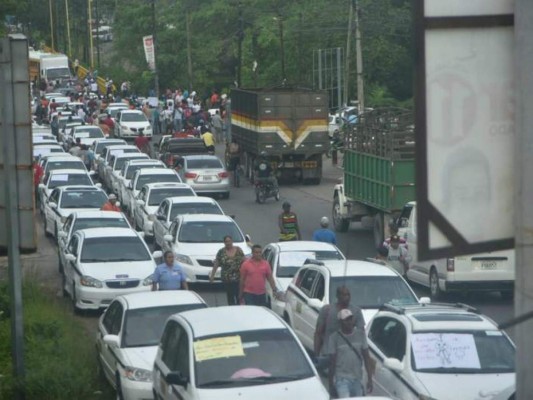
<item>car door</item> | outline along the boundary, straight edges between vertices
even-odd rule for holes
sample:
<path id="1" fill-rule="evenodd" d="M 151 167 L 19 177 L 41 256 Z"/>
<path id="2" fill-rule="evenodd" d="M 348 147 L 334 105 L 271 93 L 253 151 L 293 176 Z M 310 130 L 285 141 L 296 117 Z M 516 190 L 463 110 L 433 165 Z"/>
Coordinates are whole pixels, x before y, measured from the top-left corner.
<path id="1" fill-rule="evenodd" d="M 141 228 L 143 227 L 143 206 L 137 203 L 140 200 L 146 203 L 147 199 L 147 195 L 148 189 L 144 186 L 139 193 L 134 201 L 134 207 L 132 210 L 132 214 L 137 226 Z"/>
<path id="2" fill-rule="evenodd" d="M 306 343 L 312 347 L 314 342 L 314 335 L 316 327 L 316 324 L 320 310 L 314 305 L 309 304 L 309 300 L 315 299 L 323 301 L 324 297 L 325 283 L 325 279 L 323 275 L 320 271 L 310 270 L 315 272 L 314 277 L 314 281 L 308 296 L 308 302 L 302 305 L 302 309 L 301 318 L 302 324 L 301 328 L 302 334 L 305 339 Z M 307 286 L 305 279 L 311 279 L 311 274 L 304 277 L 304 284 Z"/>
<path id="3" fill-rule="evenodd" d="M 172 372 L 180 372 L 182 376 L 190 382 L 191 382 L 192 373 L 191 366 L 191 356 L 189 336 L 183 327 L 178 324 L 176 330 L 177 342 L 175 346 L 175 355 L 172 359 L 167 359 L 168 363 L 167 365 Z M 171 385 L 171 389 L 169 399 L 175 400 L 188 399 L 193 398 L 193 385 L 188 383 L 187 387 L 176 385 Z"/>
<path id="4" fill-rule="evenodd" d="M 64 271 L 64 289 L 73 297 L 72 289 L 74 284 L 76 272 L 76 265 L 77 259 L 79 249 L 79 237 L 75 234 L 71 239 L 67 247 L 65 254 L 72 254 L 76 259 L 76 260 L 72 261 L 65 260 L 63 265 Z"/>
<path id="5" fill-rule="evenodd" d="M 293 324 L 298 335 L 308 348 L 308 342 L 306 334 L 307 329 L 306 328 L 307 323 L 304 319 L 309 312 L 307 303 L 310 298 L 311 291 L 313 287 L 314 281 L 317 275 L 317 271 L 308 267 L 303 273 L 296 286 L 296 295 L 293 316 L 294 320 Z"/>
<path id="6" fill-rule="evenodd" d="M 275 280 L 274 266 L 272 262 L 273 260 L 273 255 L 274 249 L 270 245 L 266 247 L 265 247 L 263 251 L 262 256 L 270 265 L 272 269 L 272 273 Z M 269 284 L 265 281 L 265 287 L 267 298 L 267 303 L 270 308 L 271 308 L 273 295 L 272 293 L 272 289 Z"/>
<path id="7" fill-rule="evenodd" d="M 170 250 L 175 252 L 179 252 L 179 242 L 176 240 L 178 235 L 180 224 L 179 220 L 176 220 L 171 224 L 169 229 L 164 233 L 164 235 L 169 234 L 173 237 L 171 242 L 164 241 L 163 239 L 164 245 L 163 249 L 166 251 L 166 250 Z"/>
<path id="8" fill-rule="evenodd" d="M 64 254 L 69 238 L 69 234 L 73 224 L 74 217 L 73 213 L 67 217 L 65 222 L 59 232 L 58 239 L 57 237 L 58 243 L 58 255 L 60 259 L 60 265 L 63 265 L 64 259 Z"/>
<path id="9" fill-rule="evenodd" d="M 115 382 L 115 377 L 117 358 L 116 349 L 114 350 L 108 345 L 103 342 L 103 337 L 108 334 L 119 335 L 122 323 L 124 311 L 124 308 L 120 301 L 116 300 L 109 305 L 99 325 L 99 333 L 97 337 L 97 346 L 99 353 L 102 370 L 109 381 L 113 383 Z"/>
<path id="10" fill-rule="evenodd" d="M 46 226 L 48 231 L 52 232 L 55 226 L 56 220 L 56 214 L 58 213 L 57 208 L 59 201 L 59 189 L 54 189 L 50 195 L 47 202 L 45 203 L 44 210 L 44 214 L 46 221 Z M 50 203 L 55 203 L 56 209 L 51 207 Z"/>
<path id="11" fill-rule="evenodd" d="M 388 396 L 394 399 L 403 400 L 414 399 L 415 390 L 413 391 L 410 380 L 410 375 L 404 371 L 400 373 L 389 369 L 384 366 L 384 362 L 385 358 L 394 358 L 405 364 L 404 359 L 406 355 L 407 341 L 407 333 L 405 325 L 398 319 L 390 316 L 382 316 L 374 319 L 368 333 L 370 352 L 371 357 L 375 360 L 376 366 L 374 377 L 374 394 Z"/>
<path id="12" fill-rule="evenodd" d="M 179 346 L 180 334 L 183 331 L 175 320 L 169 320 L 166 325 L 161 339 L 160 346 L 154 365 L 153 380 L 153 385 L 154 389 L 159 396 L 156 396 L 156 398 L 166 399 L 177 398 L 175 394 L 171 397 L 173 391 L 172 386 L 166 382 L 166 375 L 174 369 L 178 365 L 177 356 Z"/>
<path id="13" fill-rule="evenodd" d="M 416 217 L 417 215 L 416 206 L 413 206 L 407 224 L 406 233 L 405 231 L 406 242 L 408 246 L 408 257 L 410 261 L 410 266 L 407 272 L 407 278 L 414 282 L 428 286 L 429 276 L 429 263 L 418 261 L 417 222 Z"/>
<path id="14" fill-rule="evenodd" d="M 167 202 L 168 201 L 163 201 L 158 208 L 155 213 L 155 218 L 153 222 L 154 235 L 154 239 L 159 246 L 163 248 L 163 237 L 165 233 L 164 223 L 160 219 L 163 214 L 162 209 Z"/>

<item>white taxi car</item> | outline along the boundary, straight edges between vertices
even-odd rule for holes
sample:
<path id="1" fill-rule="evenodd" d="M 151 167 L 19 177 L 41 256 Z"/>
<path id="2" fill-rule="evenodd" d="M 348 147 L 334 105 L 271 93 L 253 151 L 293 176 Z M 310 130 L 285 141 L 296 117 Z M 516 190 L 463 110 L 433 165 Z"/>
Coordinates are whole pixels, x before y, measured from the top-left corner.
<path id="1" fill-rule="evenodd" d="M 154 259 L 162 256 L 161 252 L 150 253 L 146 244 L 139 234 L 132 229 L 126 228 L 91 228 L 77 231 L 72 237 L 66 249 L 62 287 L 64 294 L 71 296 L 74 311 L 81 309 L 98 309 L 107 307 L 116 296 L 133 292 L 150 291 L 152 283 L 152 276 L 156 266 Z"/>
<path id="2" fill-rule="evenodd" d="M 313 350 L 314 335 L 319 312 L 324 305 L 336 303 L 336 290 L 342 286 L 347 287 L 351 294 L 351 305 L 360 307 L 367 323 L 384 303 L 401 304 L 417 304 L 419 300 L 414 292 L 403 278 L 394 270 L 387 266 L 365 261 L 347 260 L 338 261 L 314 261 L 306 263 L 295 275 L 286 292 L 286 300 L 284 318 L 291 326 L 306 348 Z"/>
<path id="3" fill-rule="evenodd" d="M 367 330 L 370 355 L 376 362 L 376 372 L 374 376 L 374 394 L 388 396 L 396 400 L 437 399 L 441 400 L 474 399 L 493 399 L 503 391 L 513 386 L 515 381 L 515 346 L 505 332 L 498 329 L 496 323 L 473 308 L 462 304 L 420 304 L 422 305 L 399 306 L 385 305 L 368 324 Z"/>
<path id="4" fill-rule="evenodd" d="M 118 182 L 122 167 L 126 162 L 131 160 L 138 159 L 149 160 L 150 158 L 147 154 L 141 153 L 125 153 L 119 154 L 112 155 L 110 160 L 107 166 L 104 174 L 106 179 L 105 184 L 108 190 L 116 194 L 118 193 Z"/>
<path id="5" fill-rule="evenodd" d="M 126 110 L 120 110 L 117 114 L 116 118 L 115 135 L 121 138 L 136 138 L 140 132 L 143 132 L 145 136 L 150 137 L 152 136 L 152 128 L 150 123 L 142 111 L 138 110 Z"/>
<path id="6" fill-rule="evenodd" d="M 123 202 L 124 193 L 128 190 L 129 183 L 134 174 L 138 169 L 145 168 L 164 168 L 165 166 L 161 161 L 152 159 L 134 159 L 126 162 L 123 166 L 118 176 L 117 183 L 117 194 L 119 201 Z"/>
<path id="7" fill-rule="evenodd" d="M 333 244 L 313 241 L 287 241 L 283 242 L 271 243 L 264 247 L 263 252 L 263 256 L 270 264 L 272 268 L 272 274 L 276 282 L 276 287 L 285 293 L 293 277 L 308 259 L 319 260 L 344 260 L 345 258 L 341 251 Z M 266 284 L 267 303 L 276 314 L 283 316 L 285 308 L 284 296 L 275 297 L 269 284 Z"/>
<path id="8" fill-rule="evenodd" d="M 208 214 L 179 214 L 169 228 L 169 233 L 164 236 L 163 250 L 170 250 L 175 253 L 176 261 L 181 264 L 189 282 L 208 282 L 216 254 L 224 245 L 223 238 L 228 235 L 233 238 L 234 245 L 240 247 L 245 255 L 249 255 L 251 251 L 241 230 L 231 216 Z M 214 279 L 220 280 L 220 269 Z"/>
<path id="9" fill-rule="evenodd" d="M 152 371 L 159 341 L 166 321 L 172 314 L 207 307 L 205 301 L 194 291 L 161 291 L 141 293 L 135 293 L 119 296 L 111 303 L 104 314 L 100 317 L 96 337 L 96 345 L 99 365 L 105 377 L 115 389 L 118 399 L 129 400 L 143 400 L 152 398 Z"/>
<path id="10" fill-rule="evenodd" d="M 101 159 L 97 161 L 98 171 L 99 177 L 102 182 L 107 182 L 107 174 L 109 170 L 108 166 L 113 156 L 121 154 L 134 153 L 141 153 L 137 147 L 132 145 L 112 145 L 105 148 L 102 153 Z"/>
<path id="11" fill-rule="evenodd" d="M 263 307 L 247 306 L 236 307 L 226 306 L 184 312 L 171 316 L 166 323 L 154 363 L 153 382 L 154 397 L 163 400 L 233 400 L 237 399 L 272 400 L 292 400 L 296 399 L 317 400 L 325 400 L 330 398 L 307 353 L 292 331 L 282 319 L 271 311 Z"/>

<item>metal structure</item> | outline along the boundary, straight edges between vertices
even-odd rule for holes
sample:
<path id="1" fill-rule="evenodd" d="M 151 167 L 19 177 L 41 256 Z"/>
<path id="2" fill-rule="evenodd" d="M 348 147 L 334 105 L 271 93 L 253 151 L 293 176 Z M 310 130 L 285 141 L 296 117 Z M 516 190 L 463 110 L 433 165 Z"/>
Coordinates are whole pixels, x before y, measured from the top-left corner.
<path id="1" fill-rule="evenodd" d="M 314 89 L 327 91 L 329 96 L 329 110 L 339 110 L 346 102 L 344 95 L 344 69 L 345 65 L 344 58 L 344 49 L 339 47 L 337 48 L 321 49 L 313 51 L 313 81 Z"/>

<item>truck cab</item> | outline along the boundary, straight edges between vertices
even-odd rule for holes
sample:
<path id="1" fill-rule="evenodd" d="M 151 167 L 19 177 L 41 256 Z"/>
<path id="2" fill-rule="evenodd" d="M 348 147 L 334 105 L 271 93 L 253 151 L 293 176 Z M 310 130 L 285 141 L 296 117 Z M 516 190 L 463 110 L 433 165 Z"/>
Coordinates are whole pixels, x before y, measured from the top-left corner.
<path id="1" fill-rule="evenodd" d="M 432 298 L 437 299 L 443 292 L 499 291 L 504 300 L 512 298 L 514 288 L 515 270 L 515 250 L 509 250 L 458 256 L 452 258 L 424 261 L 418 259 L 418 242 L 416 202 L 412 201 L 406 204 L 397 221 L 400 228 L 399 234 L 406 239 L 410 263 L 407 273 L 408 280 L 419 284 L 428 287 Z"/>

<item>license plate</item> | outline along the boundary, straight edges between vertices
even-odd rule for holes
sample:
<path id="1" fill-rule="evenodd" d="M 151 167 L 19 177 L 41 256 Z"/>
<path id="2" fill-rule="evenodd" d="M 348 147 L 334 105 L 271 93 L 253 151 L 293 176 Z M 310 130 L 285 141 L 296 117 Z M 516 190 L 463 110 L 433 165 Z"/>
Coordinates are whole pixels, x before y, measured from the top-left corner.
<path id="1" fill-rule="evenodd" d="M 492 270 L 497 269 L 497 262 L 495 261 L 483 261 L 485 262 L 481 262 L 481 269 L 484 270 Z"/>
<path id="2" fill-rule="evenodd" d="M 214 179 L 214 177 L 212 176 L 202 176 L 202 181 L 213 181 Z"/>

